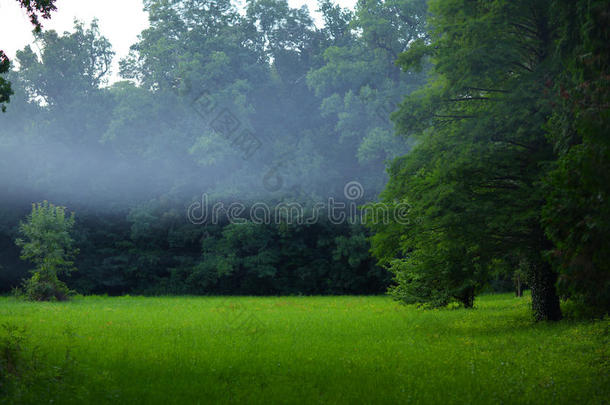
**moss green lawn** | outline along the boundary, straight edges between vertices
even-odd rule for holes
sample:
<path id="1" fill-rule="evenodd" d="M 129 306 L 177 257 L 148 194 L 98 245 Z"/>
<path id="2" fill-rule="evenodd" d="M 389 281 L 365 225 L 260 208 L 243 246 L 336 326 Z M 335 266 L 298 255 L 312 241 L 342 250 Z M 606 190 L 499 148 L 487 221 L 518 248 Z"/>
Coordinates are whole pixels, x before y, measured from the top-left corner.
<path id="1" fill-rule="evenodd" d="M 532 322 L 528 298 L 515 298 L 510 295 L 488 295 L 477 298 L 475 310 L 423 310 L 398 304 L 387 297 L 79 297 L 67 303 L 31 303 L 0 297 L 0 323 L 24 327 L 27 340 L 21 344 L 21 369 L 4 378 L 4 403 L 104 403 L 123 404 L 248 403 L 410 403 L 485 404 L 490 403 L 605 404 L 610 396 L 608 349 L 609 321 L 564 321 L 552 324 Z M 25 373 L 38 373 L 35 380 Z M 5 328 L 0 333 L 6 338 Z"/>

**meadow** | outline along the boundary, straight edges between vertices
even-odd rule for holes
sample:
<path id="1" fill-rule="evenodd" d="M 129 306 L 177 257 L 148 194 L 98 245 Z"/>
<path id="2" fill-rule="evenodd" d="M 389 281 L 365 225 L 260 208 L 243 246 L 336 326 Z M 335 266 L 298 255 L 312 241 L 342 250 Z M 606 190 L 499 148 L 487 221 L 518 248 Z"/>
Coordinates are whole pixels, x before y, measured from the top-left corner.
<path id="1" fill-rule="evenodd" d="M 69 302 L 28 303 L 7 297 L 0 298 L 0 316 L 4 369 L 1 403 L 112 403 L 116 404 L 253 403 L 416 403 L 477 404 L 481 403 L 602 404 L 610 397 L 608 350 L 608 320 L 588 321 L 565 320 L 558 323 L 533 323 L 529 297 L 519 298 L 508 295 L 481 295 L 473 310 L 455 309 L 424 310 L 399 304 L 384 296 L 296 297 L 77 297 Z M 7 344 L 18 357 L 7 369 Z"/>

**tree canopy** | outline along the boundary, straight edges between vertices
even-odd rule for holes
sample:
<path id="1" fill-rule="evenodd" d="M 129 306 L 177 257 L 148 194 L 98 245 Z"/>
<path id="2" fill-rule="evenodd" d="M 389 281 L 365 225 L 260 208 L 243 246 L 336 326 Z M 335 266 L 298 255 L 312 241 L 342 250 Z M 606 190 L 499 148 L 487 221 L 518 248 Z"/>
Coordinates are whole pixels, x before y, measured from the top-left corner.
<path id="1" fill-rule="evenodd" d="M 576 175 L 582 181 L 594 173 L 566 170 L 588 138 L 595 137 L 596 127 L 580 127 L 582 140 L 567 141 L 561 134 L 581 125 L 571 110 L 557 108 L 565 102 L 565 80 L 572 80 L 571 87 L 588 87 L 591 80 L 598 80 L 593 87 L 595 96 L 607 97 L 605 82 L 596 76 L 607 64 L 595 64 L 593 79 L 566 73 L 566 67 L 578 68 L 583 44 L 589 44 L 589 38 L 572 39 L 574 21 L 580 21 L 586 35 L 604 35 L 601 3 L 589 7 L 570 7 L 562 1 L 497 1 L 483 3 L 456 1 L 430 1 L 429 39 L 419 39 L 397 59 L 404 70 L 417 69 L 427 63 L 433 65 L 428 85 L 406 97 L 393 117 L 399 133 L 419 140 L 412 152 L 396 160 L 390 170 L 390 183 L 382 195 L 385 200 L 404 199 L 411 205 L 412 223 L 408 226 L 376 227 L 377 233 L 373 238 L 373 250 L 396 276 L 395 296 L 407 302 L 426 302 L 441 306 L 454 298 L 471 307 L 474 294 L 482 288 L 499 262 L 527 262 L 535 319 L 559 319 L 561 315 L 556 287 L 558 272 L 562 272 L 562 282 L 583 292 L 585 273 L 594 272 L 596 282 L 608 283 L 607 271 L 602 271 L 605 238 L 595 231 L 580 236 L 576 245 L 570 245 L 581 220 L 600 218 L 589 229 L 606 226 L 598 215 L 608 206 L 604 200 L 605 186 L 598 185 L 599 211 L 582 200 L 588 193 L 584 184 L 576 186 L 565 177 Z M 598 105 L 585 109 L 599 125 L 607 119 L 607 111 Z M 599 172 L 596 182 L 608 160 L 604 147 L 595 150 L 602 155 L 591 169 Z M 597 63 L 604 50 L 596 47 L 589 56 Z M 578 255 L 588 263 L 576 271 Z M 579 196 L 579 201 L 569 202 L 568 195 Z M 568 277 L 582 281 L 573 285 Z"/>
<path id="2" fill-rule="evenodd" d="M 49 19 L 52 12 L 56 10 L 55 1 L 57 0 L 17 0 L 25 10 L 36 33 L 41 32 L 42 26 L 40 19 Z M 10 97 L 13 93 L 10 82 L 0 76 L 0 108 L 2 112 L 6 112 L 6 103 L 10 102 Z M 7 73 L 10 68 L 10 62 L 6 54 L 0 49 L 0 75 Z"/>
<path id="3" fill-rule="evenodd" d="M 16 54 L 20 69 L 13 69 L 5 56 L 0 61 L 5 76 L 3 103 L 12 91 L 10 110 L 0 116 L 0 183 L 6 192 L 0 211 L 0 261 L 14 273 L 3 275 L 11 286 L 25 272 L 13 243 L 19 221 L 32 201 L 48 200 L 79 212 L 73 236 L 82 253 L 75 262 L 80 269 L 67 283 L 83 292 L 306 294 L 390 292 L 402 302 L 441 307 L 456 302 L 472 308 L 478 293 L 524 283 L 531 288 L 535 320 L 561 319 L 560 298 L 570 299 L 607 313 L 609 305 L 608 118 L 608 5 L 606 1 L 531 0 L 474 2 L 465 0 L 360 0 L 352 11 L 325 0 L 317 3 L 324 25 L 316 25 L 307 7 L 293 8 L 284 0 L 251 0 L 240 11 L 230 0 L 146 0 L 150 23 L 119 65 L 122 81 L 108 83 L 114 52 L 96 23 L 76 22 L 71 33 L 39 32 L 40 54 L 27 47 Z M 320 202 L 337 201 L 346 209 L 365 205 L 373 214 L 381 203 L 393 213 L 392 220 L 334 223 L 330 218 L 302 225 L 284 220 L 262 224 L 250 218 L 201 224 L 186 215 L 205 199 L 227 211 L 238 201 L 247 212 L 258 204 L 300 204 L 309 216 Z M 23 2 L 36 26 L 53 11 L 53 2 Z M 349 184 L 359 184 L 356 198 L 346 192 Z"/>

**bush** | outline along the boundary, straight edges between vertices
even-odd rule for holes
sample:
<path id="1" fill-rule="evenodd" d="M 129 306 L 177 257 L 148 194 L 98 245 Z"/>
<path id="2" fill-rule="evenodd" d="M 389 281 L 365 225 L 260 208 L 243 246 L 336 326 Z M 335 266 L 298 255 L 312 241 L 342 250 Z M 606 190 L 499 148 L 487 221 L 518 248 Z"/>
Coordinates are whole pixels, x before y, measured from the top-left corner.
<path id="1" fill-rule="evenodd" d="M 65 207 L 59 207 L 44 201 L 43 203 L 33 204 L 31 213 L 24 222 L 20 224 L 19 230 L 23 237 L 16 240 L 16 244 L 22 248 L 21 259 L 33 262 L 36 266 L 32 271 L 32 277 L 23 283 L 22 295 L 27 299 L 36 301 L 63 300 L 69 299 L 70 291 L 66 284 L 59 280 L 58 275 L 62 273 L 68 273 L 75 270 L 72 259 L 79 251 L 73 247 L 74 243 L 70 233 L 74 225 L 74 213 L 67 217 Z"/>
<path id="2" fill-rule="evenodd" d="M 24 281 L 20 290 L 20 295 L 28 300 L 35 301 L 66 301 L 72 293 L 64 282 L 57 279 L 53 280 L 43 279 L 40 273 L 34 273 L 31 278 Z"/>

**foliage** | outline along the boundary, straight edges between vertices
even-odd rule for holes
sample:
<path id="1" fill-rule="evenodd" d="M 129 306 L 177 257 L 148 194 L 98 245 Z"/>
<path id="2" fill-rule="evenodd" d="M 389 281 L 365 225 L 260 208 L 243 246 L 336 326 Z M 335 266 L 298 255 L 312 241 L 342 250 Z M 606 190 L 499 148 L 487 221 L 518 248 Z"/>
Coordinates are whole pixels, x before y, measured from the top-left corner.
<path id="1" fill-rule="evenodd" d="M 21 259 L 31 261 L 36 267 L 31 271 L 32 277 L 24 283 L 24 294 L 28 299 L 37 301 L 56 300 L 63 300 L 67 299 L 69 291 L 65 283 L 58 279 L 58 275 L 70 273 L 75 270 L 73 260 L 78 253 L 78 249 L 74 248 L 74 242 L 70 234 L 75 222 L 74 213 L 68 216 L 64 207 L 59 207 L 45 201 L 32 205 L 32 211 L 25 222 L 21 222 L 19 230 L 23 238 L 17 238 L 16 243 L 21 249 Z"/>
<path id="2" fill-rule="evenodd" d="M 11 110 L 0 117 L 0 183 L 6 192 L 0 211 L 0 255 L 3 289 L 8 291 L 24 271 L 12 242 L 25 205 L 44 198 L 79 209 L 79 224 L 75 226 L 75 243 L 83 252 L 76 262 L 81 271 L 69 280 L 70 287 L 96 293 L 291 294 L 378 293 L 388 285 L 386 267 L 396 275 L 395 297 L 440 307 L 457 300 L 468 308 L 491 281 L 508 282 L 525 269 L 537 319 L 557 319 L 561 316 L 555 280 L 563 297 L 604 308 L 608 308 L 608 235 L 607 55 L 607 6 L 604 1 L 576 2 L 557 0 L 471 2 L 464 0 L 360 0 L 353 11 L 324 0 L 318 6 L 325 24 L 319 28 L 306 8 L 291 8 L 285 0 L 252 0 L 241 13 L 229 0 L 146 0 L 150 23 L 120 65 L 123 80 L 106 87 L 113 51 L 94 21 L 89 27 L 77 22 L 71 33 L 39 32 L 40 55 L 27 48 L 18 53 L 19 69 L 7 72 L 14 91 Z M 323 221 L 309 226 L 241 224 L 192 225 L 185 221 L 185 209 L 205 193 L 214 201 L 271 204 L 296 201 L 310 205 L 343 196 L 344 184 L 356 180 L 365 187 L 360 205 L 380 199 L 389 206 L 409 203 L 409 223 L 375 223 L 367 230 L 354 225 L 334 226 Z M 238 124 L 233 129 L 216 125 L 223 116 Z M 370 247 L 383 269 L 367 255 Z"/>
<path id="3" fill-rule="evenodd" d="M 35 27 L 34 31 L 37 33 L 41 32 L 42 25 L 39 18 L 49 19 L 52 11 L 56 11 L 55 2 L 57 0 L 17 0 L 22 8 L 24 8 L 30 19 L 31 24 Z M 0 76 L 0 112 L 6 112 L 6 103 L 10 102 L 10 97 L 13 93 L 10 81 Z M 4 52 L 0 49 L 0 75 L 7 73 L 10 67 L 10 61 Z"/>
<path id="4" fill-rule="evenodd" d="M 51 15 L 51 12 L 58 10 L 55 5 L 56 0 L 17 0 L 22 8 L 24 8 L 27 14 L 30 18 L 30 22 L 35 28 L 35 32 L 40 32 L 42 27 L 40 20 L 40 18 L 49 19 Z"/>
<path id="5" fill-rule="evenodd" d="M 388 203 L 399 199 L 411 204 L 411 225 L 374 226 L 373 252 L 396 276 L 395 296 L 407 302 L 425 302 L 443 306 L 452 298 L 466 297 L 479 290 L 499 267 L 511 266 L 518 283 L 523 269 L 527 270 L 527 283 L 532 289 L 532 302 L 535 319 L 561 319 L 556 283 L 565 297 L 580 300 L 607 312 L 608 306 L 608 210 L 608 143 L 605 135 L 608 124 L 608 2 L 528 1 L 495 1 L 487 3 L 457 1 L 430 1 L 429 39 L 417 38 L 398 60 L 404 69 L 419 70 L 429 62 L 433 67 L 429 85 L 407 96 L 393 117 L 401 135 L 414 137 L 419 142 L 411 153 L 395 161 L 390 171 L 390 182 L 382 197 Z"/>
<path id="6" fill-rule="evenodd" d="M 608 132 L 610 121 L 610 54 L 609 49 L 610 29 L 610 7 L 605 1 L 582 2 L 554 1 L 554 10 L 558 26 L 557 57 L 565 68 L 548 87 L 556 94 L 554 111 L 548 123 L 549 138 L 555 147 L 558 159 L 546 179 L 547 202 L 544 208 L 542 218 L 547 234 L 554 244 L 550 258 L 560 271 L 559 288 L 562 294 L 606 313 L 610 311 L 610 204 L 610 146 Z"/>
<path id="7" fill-rule="evenodd" d="M 552 106 L 542 84 L 555 72 L 550 55 L 554 45 L 547 1 L 525 2 L 497 1 L 487 4 L 456 0 L 430 3 L 430 40 L 417 42 L 398 59 L 404 69 L 420 68 L 422 58 L 429 58 L 433 66 L 433 73 L 427 86 L 407 97 L 394 117 L 399 132 L 405 136 L 414 136 L 419 142 L 413 152 L 395 161 L 390 173 L 390 183 L 383 195 L 386 200 L 404 200 L 411 204 L 411 214 L 414 220 L 407 229 L 381 229 L 382 234 L 399 232 L 400 237 L 378 236 L 374 243 L 385 245 L 389 239 L 393 245 L 374 248 L 387 263 L 392 255 L 399 257 L 392 268 L 399 284 L 398 297 L 408 300 L 447 302 L 433 297 L 455 297 L 468 304 L 473 294 L 484 285 L 495 262 L 523 256 L 531 263 L 529 283 L 532 288 L 534 314 L 537 319 L 560 319 L 559 304 L 554 285 L 557 276 L 543 256 L 551 243 L 545 238 L 540 218 L 544 199 L 540 184 L 553 157 L 552 148 L 546 138 L 545 125 Z"/>
<path id="8" fill-rule="evenodd" d="M 328 2 L 320 5 L 327 26 L 318 29 L 306 9 L 291 9 L 285 1 L 249 2 L 244 16 L 228 2 L 187 1 L 147 1 L 151 24 L 120 65 L 122 76 L 135 82 L 118 82 L 104 88 L 113 51 L 94 21 L 89 27 L 77 22 L 71 33 L 40 33 L 40 56 L 28 48 L 18 52 L 19 70 L 10 72 L 15 94 L 11 111 L 2 116 L 0 178 L 16 208 L 24 203 L 22 190 L 79 209 L 79 223 L 75 228 L 75 242 L 83 251 L 76 263 L 81 270 L 68 281 L 78 291 L 117 294 L 128 292 L 165 293 L 371 293 L 384 291 L 388 274 L 368 257 L 367 231 L 346 226 L 334 227 L 325 222 L 308 228 L 257 227 L 254 233 L 223 223 L 216 227 L 185 224 L 185 207 L 205 193 L 220 201 L 250 204 L 257 200 L 272 205 L 282 201 L 319 202 L 328 197 L 342 197 L 346 182 L 358 179 L 367 191 L 363 199 L 372 200 L 383 187 L 385 162 L 410 147 L 403 139 L 393 137 L 388 115 L 402 95 L 415 89 L 421 77 L 400 71 L 392 57 L 407 45 L 398 35 L 422 36 L 422 23 L 411 19 L 411 11 L 418 12 L 423 2 L 363 3 L 355 14 Z M 208 124 L 226 110 L 241 124 L 236 134 L 220 133 Z M 2 237 L 12 240 L 20 210 L 3 204 Z M 249 132 L 263 145 L 246 160 L 234 136 Z M 21 270 L 11 259 L 18 253 L 9 249 L 3 258 L 4 268 L 18 274 Z M 266 252 L 253 252 L 259 233 L 264 237 Z M 355 60 L 362 60 L 352 76 L 341 73 Z M 202 93 L 214 108 L 197 110 Z M 272 262 L 278 279 L 268 276 Z M 393 25 L 402 27 L 389 37 Z M 374 39 L 383 32 L 383 42 Z"/>
<path id="9" fill-rule="evenodd" d="M 84 224 L 76 230 L 75 237 L 82 249 L 77 264 L 81 270 L 71 278 L 71 285 L 85 293 L 198 294 L 245 294 L 250 295 L 343 294 L 382 293 L 388 285 L 388 273 L 373 262 L 368 254 L 367 231 L 361 227 L 348 225 L 338 226 L 322 221 L 313 225 L 257 224 L 253 223 L 206 225 L 185 224 L 180 212 L 169 207 L 151 204 L 146 209 L 142 207 L 129 213 L 130 222 L 100 220 Z M 81 211 L 79 222 L 90 221 Z"/>
<path id="10" fill-rule="evenodd" d="M 335 43 L 325 49 L 323 55 L 325 63 L 319 68 L 310 70 L 307 75 L 308 84 L 322 100 L 320 105 L 321 113 L 334 126 L 328 129 L 343 149 L 351 152 L 345 156 L 357 156 L 360 165 L 367 169 L 361 177 L 363 186 L 375 196 L 381 190 L 386 179 L 379 175 L 390 160 L 407 152 L 411 146 L 408 141 L 394 136 L 392 124 L 388 119 L 390 113 L 395 110 L 400 99 L 421 85 L 425 75 L 412 72 L 403 72 L 394 63 L 398 54 L 406 49 L 409 42 L 425 36 L 425 2 L 420 0 L 399 0 L 395 1 L 359 1 L 351 19 L 337 7 L 333 9 L 327 4 L 322 6 L 329 14 L 327 24 L 343 35 L 335 35 Z"/>
<path id="11" fill-rule="evenodd" d="M 10 102 L 10 97 L 13 93 L 9 81 L 2 77 L 0 77 L 0 108 L 1 112 L 6 112 L 6 103 Z M 10 62 L 8 58 L 4 52 L 0 51 L 0 75 L 8 72 L 10 68 Z"/>

